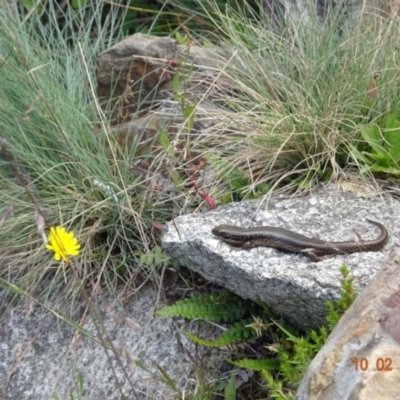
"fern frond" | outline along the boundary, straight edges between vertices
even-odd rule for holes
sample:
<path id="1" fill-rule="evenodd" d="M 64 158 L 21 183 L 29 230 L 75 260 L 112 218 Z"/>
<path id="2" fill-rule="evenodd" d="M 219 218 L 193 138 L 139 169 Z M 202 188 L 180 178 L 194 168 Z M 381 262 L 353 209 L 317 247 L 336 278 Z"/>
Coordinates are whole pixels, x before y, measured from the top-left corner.
<path id="1" fill-rule="evenodd" d="M 269 370 L 273 370 L 278 368 L 279 366 L 279 360 L 275 359 L 252 359 L 232 360 L 228 359 L 227 361 L 236 366 L 241 368 L 259 371 L 265 370 L 265 369 Z"/>
<path id="2" fill-rule="evenodd" d="M 234 324 L 224 331 L 216 340 L 212 341 L 203 339 L 196 336 L 188 332 L 184 331 L 184 334 L 196 343 L 206 346 L 211 347 L 217 347 L 226 346 L 231 344 L 253 339 L 257 337 L 256 332 L 251 328 L 246 326 L 253 320 L 249 319 L 239 321 Z"/>
<path id="3" fill-rule="evenodd" d="M 173 304 L 174 305 L 167 306 L 156 312 L 156 315 L 160 317 L 169 317 L 180 316 L 190 319 L 194 319 L 198 318 L 216 322 L 230 322 L 240 318 L 241 314 L 243 311 L 243 300 L 238 297 L 231 295 L 227 295 L 225 292 L 217 295 L 214 294 L 206 293 L 194 295 L 190 298 L 184 299 Z"/>
<path id="4" fill-rule="evenodd" d="M 222 342 L 218 339 L 214 341 L 203 339 L 186 331 L 182 332 L 190 339 L 194 342 L 201 345 L 209 347 L 216 347 L 225 346 L 232 343 L 231 341 L 227 341 L 226 343 L 222 341 Z"/>

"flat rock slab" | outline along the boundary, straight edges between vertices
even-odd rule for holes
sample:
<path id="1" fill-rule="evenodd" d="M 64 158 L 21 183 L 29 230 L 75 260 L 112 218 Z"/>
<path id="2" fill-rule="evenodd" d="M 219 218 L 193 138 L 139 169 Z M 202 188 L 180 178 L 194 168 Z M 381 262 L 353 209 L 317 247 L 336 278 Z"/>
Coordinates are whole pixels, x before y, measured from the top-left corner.
<path id="1" fill-rule="evenodd" d="M 354 286 L 359 292 L 377 272 L 395 245 L 397 228 L 400 224 L 400 202 L 393 200 L 387 200 L 378 196 L 366 198 L 357 197 L 353 194 L 336 191 L 329 185 L 306 197 L 296 198 L 272 197 L 268 204 L 257 200 L 231 204 L 208 213 L 182 216 L 167 224 L 162 240 L 162 246 L 170 256 L 179 258 L 182 264 L 187 266 L 198 272 L 207 279 L 220 285 L 245 298 L 264 301 L 274 312 L 282 315 L 301 328 L 309 328 L 323 324 L 326 313 L 325 301 L 339 298 L 341 275 L 339 268 L 344 263 L 349 267 L 355 279 Z M 284 228 L 307 236 L 332 241 L 357 240 L 354 230 L 365 240 L 373 239 L 379 236 L 379 230 L 365 220 L 367 218 L 381 222 L 387 227 L 390 237 L 388 243 L 381 252 L 364 252 L 336 256 L 317 263 L 302 255 L 287 253 L 271 248 L 260 247 L 249 250 L 238 250 L 221 241 L 210 232 L 217 225 L 225 224 L 246 227 L 272 226 Z"/>
<path id="2" fill-rule="evenodd" d="M 116 400 L 121 398 L 110 363 L 102 346 L 85 335 L 80 334 L 67 323 L 32 303 L 23 302 L 8 310 L 0 326 L 0 400 L 26 400 L 53 399 L 56 393 L 60 399 L 69 399 L 72 391 L 75 399 L 79 398 L 75 389 L 78 374 L 83 374 L 84 399 L 109 400 Z M 115 296 L 104 293 L 98 296 L 97 308 L 112 343 L 122 352 L 121 359 L 137 395 L 135 397 L 128 381 L 116 359 L 115 355 L 109 350 L 111 362 L 116 371 L 117 378 L 126 399 L 144 399 L 169 400 L 177 395 L 169 386 L 134 364 L 135 359 L 139 361 L 149 370 L 160 376 L 156 363 L 171 377 L 179 390 L 191 390 L 196 363 L 203 362 L 202 371 L 211 371 L 211 377 L 220 373 L 213 370 L 219 366 L 223 356 L 206 348 L 207 357 L 185 336 L 180 332 L 184 329 L 211 339 L 217 328 L 207 325 L 206 331 L 197 332 L 195 324 L 191 324 L 183 319 L 164 319 L 153 317 L 157 300 L 157 291 L 147 287 L 140 291 L 136 298 L 130 300 L 129 306 L 123 307 L 115 300 Z M 73 319 L 96 338 L 97 334 L 90 315 L 82 319 L 82 310 L 77 310 Z M 4 297 L 4 292 L 0 292 L 0 299 Z"/>

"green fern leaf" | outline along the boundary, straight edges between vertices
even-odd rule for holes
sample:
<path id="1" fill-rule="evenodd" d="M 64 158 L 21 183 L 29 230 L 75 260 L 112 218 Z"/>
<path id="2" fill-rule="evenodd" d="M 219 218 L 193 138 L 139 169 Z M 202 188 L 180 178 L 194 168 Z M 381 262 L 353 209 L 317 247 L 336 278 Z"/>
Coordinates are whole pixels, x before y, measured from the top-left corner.
<path id="1" fill-rule="evenodd" d="M 232 300 L 233 296 L 229 296 L 224 293 L 218 295 L 206 293 L 193 296 L 191 298 L 181 300 L 170 306 L 167 306 L 156 312 L 156 315 L 160 317 L 169 317 L 180 316 L 190 319 L 194 319 L 198 318 L 216 322 L 229 322 L 235 320 L 240 317 L 243 309 L 242 303 L 239 301 Z"/>
<path id="2" fill-rule="evenodd" d="M 265 370 L 265 369 L 269 370 L 273 370 L 277 369 L 279 365 L 279 361 L 276 359 L 252 359 L 232 360 L 228 359 L 227 361 L 236 366 L 241 368 L 259 371 Z"/>
<path id="3" fill-rule="evenodd" d="M 246 319 L 248 320 L 239 321 L 234 324 L 224 331 L 216 340 L 212 341 L 200 338 L 194 335 L 184 331 L 184 334 L 196 343 L 206 346 L 211 347 L 220 347 L 230 345 L 236 343 L 242 342 L 245 340 L 250 340 L 257 337 L 256 332 L 252 328 L 245 326 L 250 324 L 253 321 L 250 319 Z"/>
<path id="4" fill-rule="evenodd" d="M 194 342 L 201 345 L 209 347 L 219 347 L 224 345 L 231 344 L 231 342 L 221 344 L 219 340 L 212 341 L 204 339 L 201 338 L 186 331 L 183 331 L 184 334 L 190 339 Z"/>

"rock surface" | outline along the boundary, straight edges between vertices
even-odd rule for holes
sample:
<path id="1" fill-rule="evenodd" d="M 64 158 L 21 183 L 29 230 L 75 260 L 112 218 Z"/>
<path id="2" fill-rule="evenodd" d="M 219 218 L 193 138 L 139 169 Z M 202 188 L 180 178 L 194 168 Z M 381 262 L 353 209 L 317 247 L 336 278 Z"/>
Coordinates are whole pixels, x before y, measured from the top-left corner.
<path id="1" fill-rule="evenodd" d="M 353 399 L 362 400 L 387 400 L 400 399 L 400 251 L 398 249 L 391 258 L 376 275 L 371 282 L 358 297 L 350 309 L 346 312 L 330 335 L 326 343 L 311 363 L 297 391 L 296 400 L 312 400 L 316 399 L 333 400 L 349 400 Z"/>
<path id="2" fill-rule="evenodd" d="M 208 192 L 214 172 L 207 166 L 206 150 L 221 144 L 221 138 L 226 134 L 242 135 L 250 130 L 258 131 L 249 118 L 244 118 L 229 106 L 229 101 L 224 100 L 225 95 L 237 99 L 237 91 L 242 86 L 235 79 L 226 75 L 226 67 L 229 59 L 241 63 L 240 57 L 233 48 L 212 46 L 204 48 L 191 44 L 181 45 L 172 39 L 140 34 L 135 34 L 116 44 L 99 55 L 97 62 L 97 93 L 103 106 L 103 110 L 111 122 L 107 136 L 101 128 L 96 128 L 96 132 L 108 147 L 111 138 L 116 141 L 122 149 L 130 154 L 135 154 L 135 160 L 130 169 L 135 178 L 151 178 L 157 188 L 163 188 L 163 193 L 170 197 L 176 189 L 170 177 L 170 171 L 176 170 L 181 180 L 198 195 L 198 191 L 193 189 L 193 180 L 195 177 L 197 186 Z M 171 146 L 170 157 L 158 157 L 165 153 L 166 141 L 164 133 L 168 136 L 168 141 Z M 196 106 L 193 110 L 194 121 L 189 124 L 187 112 L 190 106 Z M 142 154 L 146 154 L 146 166 L 142 161 Z M 174 82 L 174 76 L 179 78 L 177 86 Z M 175 100 L 182 95 L 180 101 Z"/>
<path id="3" fill-rule="evenodd" d="M 213 87 L 220 70 L 224 65 L 226 59 L 220 56 L 225 52 L 220 48 L 215 46 L 204 48 L 190 44 L 180 45 L 174 40 L 168 37 L 159 37 L 137 33 L 119 42 L 100 54 L 97 60 L 97 93 L 104 106 L 104 110 L 111 109 L 114 118 L 118 123 L 130 121 L 148 113 L 150 109 L 155 109 L 166 101 L 171 101 L 174 97 L 173 79 L 175 75 L 179 73 L 180 81 L 179 90 L 184 91 L 186 103 L 199 98 L 207 91 L 209 99 L 215 95 Z"/>
<path id="4" fill-rule="evenodd" d="M 137 111 L 137 104 L 153 99 L 157 92 L 162 93 L 165 84 L 171 81 L 173 76 L 167 60 L 175 60 L 179 55 L 177 44 L 173 39 L 167 37 L 161 38 L 139 33 L 128 37 L 100 54 L 97 61 L 97 94 L 102 100 L 114 99 L 112 108 L 117 110 L 120 115 L 123 111 L 133 113 Z"/>
<path id="5" fill-rule="evenodd" d="M 69 399 L 72 391 L 75 399 L 82 398 L 96 400 L 116 400 L 121 398 L 110 363 L 102 346 L 84 334 L 80 334 L 60 317 L 56 318 L 53 314 L 27 301 L 9 309 L 7 313 L 0 309 L 3 320 L 0 329 L 0 400 L 26 400 L 53 399 L 56 393 L 60 399 Z M 147 287 L 131 299 L 129 306 L 123 307 L 119 304 L 114 295 L 100 294 L 98 301 L 98 309 L 110 339 L 115 346 L 122 351 L 121 359 L 135 390 L 135 395 L 114 354 L 108 351 L 125 399 L 143 399 L 169 400 L 176 396 L 176 392 L 163 382 L 156 363 L 168 373 L 179 390 L 192 390 L 196 363 L 203 363 L 202 371 L 209 372 L 211 378 L 218 374 L 214 369 L 219 367 L 222 357 L 216 350 L 199 349 L 180 332 L 184 329 L 211 338 L 216 334 L 216 328 L 207 325 L 206 331 L 198 333 L 194 325 L 182 319 L 163 319 L 153 317 L 157 302 L 157 291 Z M 90 315 L 82 319 L 83 312 L 80 308 L 72 318 L 95 337 L 98 337 Z M 84 396 L 79 397 L 74 389 L 80 372 L 83 377 Z M 148 372 L 135 365 L 135 360 L 139 361 L 161 379 L 156 379 Z M 0 290 L 0 307 L 4 298 L 5 292 Z M 55 311 L 60 316 L 60 310 Z"/>
<path id="6" fill-rule="evenodd" d="M 345 262 L 355 279 L 354 284 L 358 292 L 370 281 L 386 260 L 388 253 L 394 248 L 396 228 L 400 222 L 395 220 L 400 213 L 400 204 L 397 200 L 387 201 L 380 197 L 360 198 L 350 193 L 336 192 L 332 186 L 328 185 L 310 196 L 301 198 L 292 198 L 272 197 L 268 204 L 252 201 L 231 204 L 208 213 L 196 215 L 183 215 L 167 225 L 162 240 L 162 246 L 169 255 L 180 259 L 183 264 L 198 272 L 207 279 L 227 288 L 240 296 L 254 300 L 262 299 L 275 313 L 281 314 L 300 328 L 309 328 L 323 324 L 326 311 L 325 300 L 332 300 L 339 297 L 341 276 L 339 268 Z M 365 252 L 333 257 L 323 261 L 315 262 L 301 255 L 281 252 L 275 249 L 262 247 L 245 250 L 234 249 L 211 234 L 212 227 L 223 224 L 235 225 L 243 227 L 270 225 L 287 229 L 308 236 L 331 241 L 356 240 L 352 228 L 365 240 L 376 238 L 379 234 L 376 228 L 366 222 L 365 218 L 381 221 L 387 228 L 390 236 L 389 242 L 381 252 Z"/>

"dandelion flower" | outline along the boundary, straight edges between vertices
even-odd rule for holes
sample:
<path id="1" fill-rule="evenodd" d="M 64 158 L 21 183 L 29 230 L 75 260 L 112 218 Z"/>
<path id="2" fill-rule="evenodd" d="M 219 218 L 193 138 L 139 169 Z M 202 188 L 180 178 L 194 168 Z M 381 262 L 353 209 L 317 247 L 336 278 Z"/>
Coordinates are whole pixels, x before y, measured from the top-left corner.
<path id="1" fill-rule="evenodd" d="M 74 232 L 66 232 L 65 228 L 57 226 L 58 227 L 50 227 L 49 242 L 51 243 L 46 245 L 46 248 L 55 252 L 54 257 L 56 261 L 60 261 L 62 257 L 62 259 L 67 262 L 69 262 L 68 256 L 74 256 L 79 254 L 80 244 L 79 246 L 78 241 L 74 236 Z"/>

